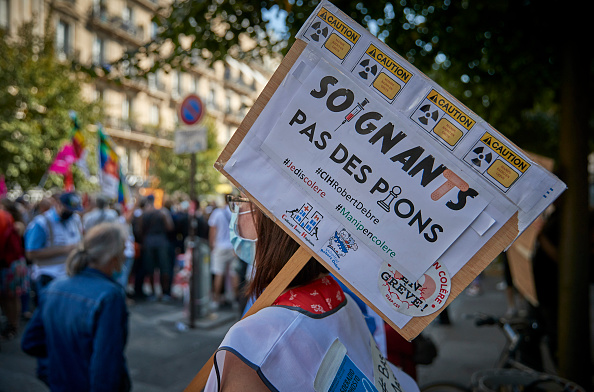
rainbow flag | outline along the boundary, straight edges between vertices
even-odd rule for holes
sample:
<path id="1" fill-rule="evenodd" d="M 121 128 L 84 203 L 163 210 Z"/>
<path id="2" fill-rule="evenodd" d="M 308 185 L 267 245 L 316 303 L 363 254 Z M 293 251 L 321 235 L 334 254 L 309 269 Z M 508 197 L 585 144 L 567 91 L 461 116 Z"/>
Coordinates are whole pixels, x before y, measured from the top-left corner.
<path id="1" fill-rule="evenodd" d="M 100 185 L 104 194 L 112 198 L 118 198 L 118 193 L 120 178 L 120 169 L 119 158 L 115 150 L 115 145 L 109 136 L 104 133 L 100 124 L 98 129 L 99 141 L 98 151 L 99 159 L 99 173 Z"/>
<path id="2" fill-rule="evenodd" d="M 130 191 L 128 185 L 125 180 L 125 177 L 122 172 L 120 166 L 120 171 L 118 189 L 118 203 L 119 203 L 123 206 L 124 210 L 127 210 L 128 203 L 130 199 Z"/>
<path id="3" fill-rule="evenodd" d="M 87 165 L 87 159 L 88 151 L 86 148 L 86 144 L 84 136 L 80 128 L 76 112 L 70 110 L 70 116 L 73 122 L 73 127 L 71 131 L 71 142 L 74 152 L 76 159 L 76 164 L 88 179 L 90 175 Z"/>
<path id="4" fill-rule="evenodd" d="M 121 169 L 120 159 L 115 150 L 115 145 L 110 137 L 104 133 L 100 124 L 98 128 L 99 142 L 99 173 L 100 183 L 103 193 L 119 202 L 126 208 L 129 200 L 130 192 Z"/>
<path id="5" fill-rule="evenodd" d="M 78 160 L 84 155 L 86 145 L 84 136 L 80 128 L 77 116 L 74 111 L 70 111 L 70 116 L 73 121 L 73 128 L 71 131 L 72 146 L 74 147 L 74 151 Z"/>

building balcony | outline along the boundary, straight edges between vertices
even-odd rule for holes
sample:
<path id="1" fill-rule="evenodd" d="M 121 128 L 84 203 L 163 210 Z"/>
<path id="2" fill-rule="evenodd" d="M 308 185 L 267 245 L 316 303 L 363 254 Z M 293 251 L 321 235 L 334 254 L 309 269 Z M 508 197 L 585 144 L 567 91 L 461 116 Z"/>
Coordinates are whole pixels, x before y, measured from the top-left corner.
<path id="1" fill-rule="evenodd" d="M 173 133 L 158 126 L 147 125 L 143 125 L 133 121 L 114 117 L 105 117 L 105 124 L 106 132 L 111 136 L 122 140 L 128 143 L 137 144 L 142 144 L 145 148 L 152 145 L 169 148 L 174 148 Z"/>
<path id="2" fill-rule="evenodd" d="M 226 79 L 222 82 L 225 88 L 230 89 L 241 95 L 249 96 L 253 96 L 255 94 L 255 90 L 246 85 L 241 79 Z"/>
<path id="3" fill-rule="evenodd" d="M 104 7 L 92 7 L 90 13 L 89 24 L 107 34 L 135 45 L 140 46 L 144 43 L 145 39 L 144 29 L 143 26 L 131 24 L 131 21 L 125 20 L 118 16 L 110 15 Z"/>

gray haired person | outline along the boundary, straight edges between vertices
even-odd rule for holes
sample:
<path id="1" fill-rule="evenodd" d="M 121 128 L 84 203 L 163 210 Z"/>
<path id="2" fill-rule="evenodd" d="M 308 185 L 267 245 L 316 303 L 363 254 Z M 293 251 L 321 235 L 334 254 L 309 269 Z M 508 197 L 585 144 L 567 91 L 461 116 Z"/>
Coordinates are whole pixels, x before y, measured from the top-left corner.
<path id="1" fill-rule="evenodd" d="M 122 269 L 124 261 L 123 251 L 128 233 L 123 225 L 113 222 L 106 222 L 93 227 L 86 233 L 82 242 L 69 256 L 66 262 L 67 277 L 57 279 L 51 282 L 23 336 L 22 347 L 25 352 L 31 355 L 48 358 L 49 368 L 48 384 L 52 390 L 86 390 L 129 391 L 131 387 L 124 351 L 128 332 L 128 317 L 124 289 L 112 277 Z"/>

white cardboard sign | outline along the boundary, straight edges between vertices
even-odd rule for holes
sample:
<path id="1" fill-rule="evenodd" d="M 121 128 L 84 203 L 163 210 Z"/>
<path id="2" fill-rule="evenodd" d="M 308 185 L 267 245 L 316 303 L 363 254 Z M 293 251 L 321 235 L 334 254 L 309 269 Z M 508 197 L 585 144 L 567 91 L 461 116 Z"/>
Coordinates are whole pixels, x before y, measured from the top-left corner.
<path id="1" fill-rule="evenodd" d="M 486 243 L 517 213 L 519 234 L 565 189 L 565 184 L 531 160 L 522 151 L 415 68 L 327 1 L 322 1 L 296 37 L 308 43 L 224 166 L 224 171 L 252 196 L 331 268 L 331 272 L 346 281 L 398 328 L 403 328 L 413 317 L 430 314 L 442 307 L 451 291 L 451 280 Z"/>

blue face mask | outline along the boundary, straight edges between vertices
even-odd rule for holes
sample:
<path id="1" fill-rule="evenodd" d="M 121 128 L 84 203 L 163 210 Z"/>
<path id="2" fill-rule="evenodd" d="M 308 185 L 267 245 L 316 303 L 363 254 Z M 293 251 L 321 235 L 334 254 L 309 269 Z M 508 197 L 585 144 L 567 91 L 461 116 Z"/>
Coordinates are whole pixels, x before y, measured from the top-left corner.
<path id="1" fill-rule="evenodd" d="M 237 222 L 239 214 L 246 214 L 251 212 L 246 211 L 244 212 L 232 212 L 229 228 L 230 230 L 230 239 L 236 254 L 238 258 L 250 265 L 252 265 L 255 259 L 256 242 L 257 240 L 248 239 L 241 237 L 238 233 Z"/>

